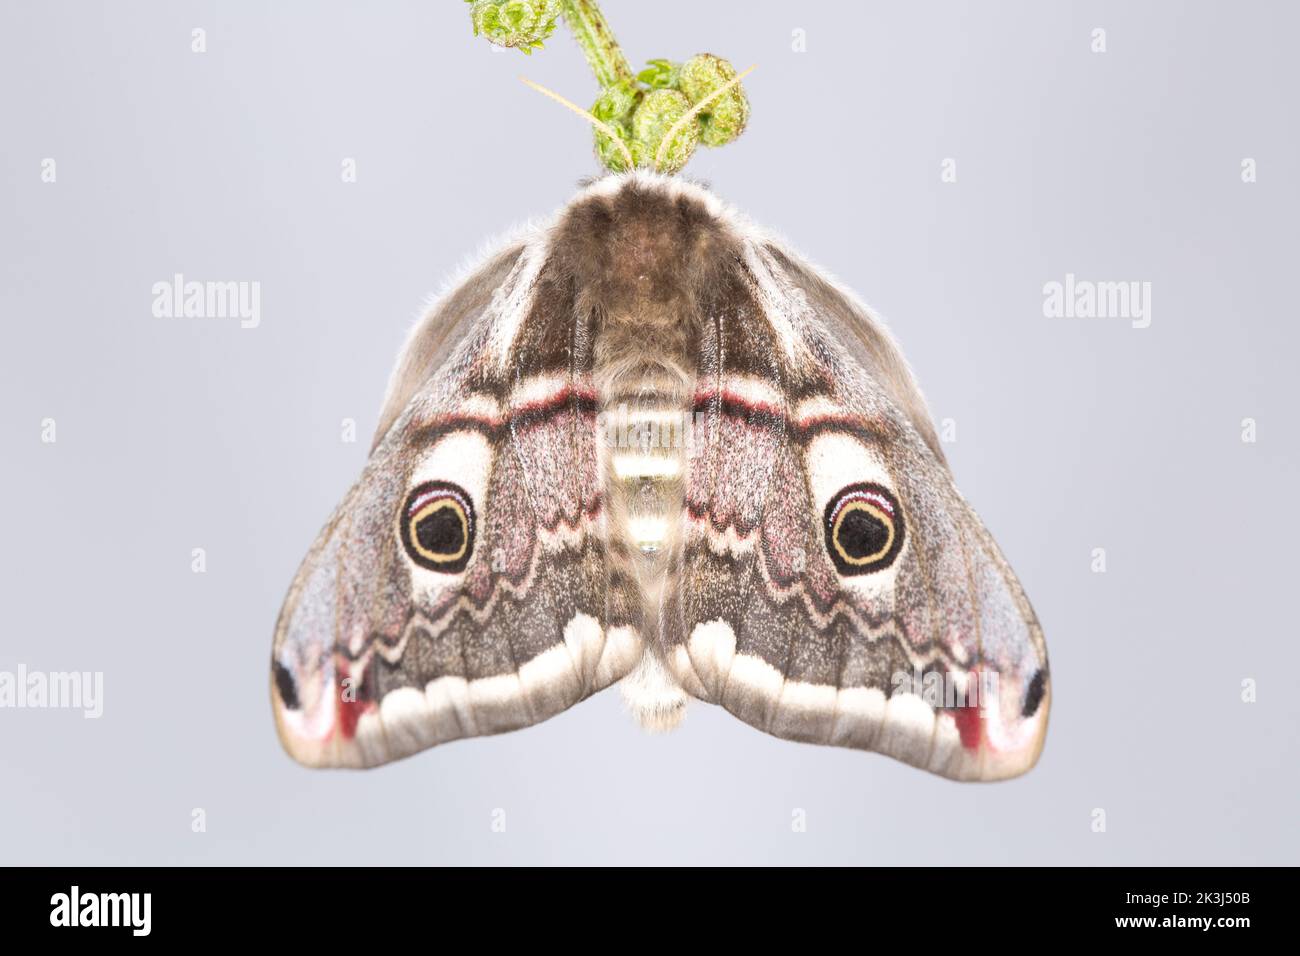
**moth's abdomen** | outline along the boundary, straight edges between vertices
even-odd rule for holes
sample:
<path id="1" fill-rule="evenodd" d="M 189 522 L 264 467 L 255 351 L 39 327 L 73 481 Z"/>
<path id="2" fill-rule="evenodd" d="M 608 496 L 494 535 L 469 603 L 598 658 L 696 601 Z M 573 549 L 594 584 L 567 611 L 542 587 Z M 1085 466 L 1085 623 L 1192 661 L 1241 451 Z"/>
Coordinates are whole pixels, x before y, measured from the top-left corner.
<path id="1" fill-rule="evenodd" d="M 685 440 L 683 424 L 690 412 L 657 394 L 647 396 L 619 397 L 607 405 L 602 423 L 609 463 L 607 474 L 612 499 L 620 504 L 624 520 L 624 540 L 630 548 L 647 560 L 656 560 L 670 544 L 670 530 L 681 514 Z"/>
<path id="2" fill-rule="evenodd" d="M 671 593 L 668 580 L 679 548 L 686 450 L 690 439 L 684 428 L 690 409 L 683 410 L 684 381 L 668 366 L 634 363 L 606 377 L 600 421 L 609 534 L 625 545 L 614 550 L 641 594 L 643 635 L 655 635 L 662 627 L 659 613 L 665 594 Z M 687 696 L 659 660 L 658 647 L 651 646 L 637 671 L 637 679 L 623 682 L 624 696 L 638 720 L 648 729 L 672 729 L 684 715 Z"/>
<path id="3" fill-rule="evenodd" d="M 681 434 L 682 409 L 672 382 L 663 382 L 657 387 L 650 386 L 631 391 L 612 390 L 605 407 L 603 437 L 607 462 L 605 471 L 610 534 L 621 539 L 625 546 L 617 549 L 641 595 L 643 635 L 656 635 L 664 626 L 659 614 L 666 595 L 671 594 L 670 569 L 676 565 L 683 500 L 685 437 Z M 634 674 L 622 683 L 623 696 L 637 720 L 648 730 L 669 730 L 683 718 L 688 697 L 662 662 L 659 642 L 652 640 Z"/>

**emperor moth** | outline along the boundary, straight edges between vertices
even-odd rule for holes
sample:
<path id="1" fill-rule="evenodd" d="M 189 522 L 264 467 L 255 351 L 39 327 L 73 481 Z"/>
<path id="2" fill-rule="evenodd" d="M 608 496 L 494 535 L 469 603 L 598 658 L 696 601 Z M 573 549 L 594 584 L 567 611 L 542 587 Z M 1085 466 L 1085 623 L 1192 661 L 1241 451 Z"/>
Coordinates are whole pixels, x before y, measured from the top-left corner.
<path id="1" fill-rule="evenodd" d="M 554 218 L 497 248 L 427 312 L 407 340 L 391 378 L 368 463 L 316 540 L 292 583 L 275 628 L 271 686 L 276 724 L 287 752 L 306 765 L 370 767 L 455 739 L 514 730 L 547 719 L 616 681 L 642 724 L 659 730 L 677 725 L 691 697 L 717 705 L 776 737 L 880 752 L 949 778 L 985 781 L 1018 775 L 1034 765 L 1044 741 L 1051 695 L 1043 633 L 1022 588 L 987 530 L 956 489 L 924 401 L 902 354 L 880 319 L 835 281 L 697 184 L 643 170 L 609 175 L 585 186 Z"/>

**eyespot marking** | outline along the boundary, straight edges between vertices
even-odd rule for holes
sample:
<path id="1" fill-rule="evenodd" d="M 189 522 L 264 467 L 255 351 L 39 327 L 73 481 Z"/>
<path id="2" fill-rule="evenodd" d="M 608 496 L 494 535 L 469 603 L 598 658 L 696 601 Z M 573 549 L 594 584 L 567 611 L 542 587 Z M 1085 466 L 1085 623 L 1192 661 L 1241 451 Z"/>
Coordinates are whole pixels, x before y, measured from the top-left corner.
<path id="1" fill-rule="evenodd" d="M 890 566 L 901 550 L 905 535 L 905 523 L 901 506 L 893 494 L 882 485 L 872 482 L 848 485 L 828 502 L 824 515 L 825 540 L 828 553 L 840 574 L 852 576 L 880 571 Z"/>
<path id="2" fill-rule="evenodd" d="M 290 671 L 278 660 L 273 660 L 273 677 L 281 699 L 285 707 L 290 710 L 298 710 L 300 706 L 295 679 Z"/>
<path id="3" fill-rule="evenodd" d="M 1046 687 L 1046 671 L 1040 668 L 1033 676 L 1028 685 L 1021 715 L 1026 718 L 1033 716 L 1037 711 L 1042 701 Z"/>
<path id="4" fill-rule="evenodd" d="M 427 481 L 415 487 L 408 495 L 399 517 L 399 537 L 409 558 L 420 567 L 442 573 L 457 573 L 465 569 L 472 554 L 475 532 L 475 517 L 471 496 L 458 486 L 446 481 Z"/>

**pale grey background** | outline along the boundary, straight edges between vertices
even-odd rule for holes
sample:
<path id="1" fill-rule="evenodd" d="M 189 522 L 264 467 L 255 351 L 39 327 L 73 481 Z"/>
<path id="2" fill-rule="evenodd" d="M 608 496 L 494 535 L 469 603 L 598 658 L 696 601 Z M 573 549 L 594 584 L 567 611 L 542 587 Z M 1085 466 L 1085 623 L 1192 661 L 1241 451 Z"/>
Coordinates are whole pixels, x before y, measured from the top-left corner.
<path id="1" fill-rule="evenodd" d="M 1043 760 L 1027 778 L 994 786 L 956 785 L 878 756 L 781 742 L 701 704 L 673 736 L 643 736 L 610 691 L 544 725 L 511 735 L 456 743 L 365 774 L 306 772 L 280 751 L 266 691 L 270 632 L 286 586 L 317 530 L 360 469 L 394 353 L 423 300 L 494 232 L 555 209 L 594 168 L 583 123 L 519 84 L 521 72 L 585 104 L 595 85 L 567 33 L 530 59 L 472 38 L 461 0 L 327 3 L 6 3 L 0 16 L 0 311 L 4 332 L 0 401 L 4 494 L 0 668 L 103 670 L 105 714 L 0 709 L 0 861 L 7 863 L 1184 863 L 1298 863 L 1297 492 L 1297 65 L 1293 3 L 687 3 L 607 3 L 607 13 L 633 60 L 713 51 L 761 69 L 746 83 L 755 105 L 751 128 L 736 145 L 699 154 L 688 171 L 841 277 L 890 319 L 939 419 L 955 418 L 954 473 L 1016 568 L 1047 629 L 1055 707 Z M 1041 286 L 1065 276 L 1153 282 L 1153 324 L 1043 318 Z M 172 276 L 261 281 L 263 323 L 153 318 L 151 284 Z M 957 158 L 958 183 L 940 183 L 942 158 Z M 1089 52 L 1092 28 L 1107 29 L 1108 53 Z M 1259 182 L 1241 183 L 1241 158 L 1257 159 Z M 359 182 L 341 183 L 342 158 L 357 158 Z M 43 418 L 57 419 L 58 444 L 40 443 Z M 208 573 L 190 573 L 193 547 L 207 549 Z M 1090 572 L 1092 548 L 1106 548 L 1109 572 Z M 344 417 L 358 419 L 359 441 L 339 441 Z M 1240 441 L 1242 418 L 1258 420 L 1258 443 Z M 1258 703 L 1240 702 L 1242 679 L 1258 680 Z M 207 53 L 189 51 L 194 26 L 207 29 Z M 40 182 L 44 157 L 57 159 L 57 183 Z M 206 809 L 207 833 L 190 832 L 193 807 Z M 1109 832 L 1091 832 L 1092 809 L 1105 808 Z M 507 833 L 490 831 L 493 808 L 506 809 Z M 806 30 L 807 53 L 791 52 L 793 29 Z M 791 832 L 794 809 L 807 811 L 807 833 Z"/>

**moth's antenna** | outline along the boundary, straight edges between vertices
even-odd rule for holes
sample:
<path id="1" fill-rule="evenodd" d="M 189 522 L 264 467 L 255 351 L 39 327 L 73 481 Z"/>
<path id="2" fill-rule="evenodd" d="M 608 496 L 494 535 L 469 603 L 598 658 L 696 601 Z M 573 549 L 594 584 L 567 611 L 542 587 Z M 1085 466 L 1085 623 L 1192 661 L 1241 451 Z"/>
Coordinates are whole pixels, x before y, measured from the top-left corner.
<path id="1" fill-rule="evenodd" d="M 736 76 L 694 105 L 691 110 L 678 119 L 663 138 L 655 155 L 654 165 L 657 170 L 661 169 L 670 145 L 680 131 L 710 104 L 736 86 L 747 76 L 757 68 L 756 64 Z"/>
<path id="2" fill-rule="evenodd" d="M 628 171 L 635 167 L 631 153 L 617 132 L 611 127 L 586 110 L 549 89 L 522 76 L 520 80 L 530 87 L 555 101 L 581 116 L 610 138 L 622 153 Z M 720 94 L 740 79 L 737 78 L 716 92 Z M 701 101 L 700 106 L 714 98 L 715 94 Z"/>

